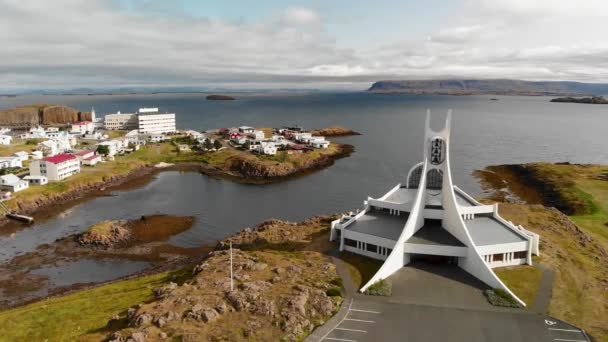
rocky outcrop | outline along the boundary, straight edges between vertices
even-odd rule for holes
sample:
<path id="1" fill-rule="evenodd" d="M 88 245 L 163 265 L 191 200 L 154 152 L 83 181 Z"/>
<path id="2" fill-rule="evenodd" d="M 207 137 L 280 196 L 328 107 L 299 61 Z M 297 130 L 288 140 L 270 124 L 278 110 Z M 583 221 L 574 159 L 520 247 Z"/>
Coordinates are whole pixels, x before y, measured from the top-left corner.
<path id="1" fill-rule="evenodd" d="M 131 232 L 128 227 L 128 222 L 124 220 L 115 220 L 111 221 L 103 221 L 93 225 L 84 233 L 77 235 L 77 240 L 80 245 L 85 246 L 113 247 L 117 245 L 126 243 L 131 237 Z"/>
<path id="2" fill-rule="evenodd" d="M 59 105 L 31 105 L 29 106 L 22 106 L 0 111 L 0 125 L 40 125 L 65 124 L 80 121 L 91 120 L 91 113 L 87 112 L 82 112 L 70 107 Z"/>
<path id="3" fill-rule="evenodd" d="M 569 97 L 555 98 L 550 100 L 550 102 L 567 103 L 573 103 L 594 104 L 608 104 L 608 100 L 601 96 L 592 96 L 594 97 L 579 98 Z"/>
<path id="4" fill-rule="evenodd" d="M 280 180 L 290 177 L 296 176 L 324 168 L 330 166 L 338 159 L 349 156 L 354 150 L 353 145 L 344 144 L 340 144 L 334 153 L 321 154 L 315 158 L 302 159 L 297 164 L 281 162 L 270 162 L 256 158 L 232 158 L 228 160 L 225 168 L 232 174 L 245 180 L 269 182 Z"/>
<path id="5" fill-rule="evenodd" d="M 181 285 L 170 283 L 153 291 L 156 299 L 150 303 L 136 305 L 127 311 L 128 328 L 113 334 L 109 340 L 126 341 L 135 334 L 142 334 L 156 340 L 161 334 L 165 338 L 176 338 L 185 334 L 197 340 L 220 340 L 299 341 L 317 326 L 322 324 L 335 313 L 342 301 L 341 296 L 331 297 L 326 294 L 338 277 L 335 267 L 322 253 L 304 250 L 286 252 L 264 248 L 252 248 L 250 242 L 262 239 L 279 243 L 285 236 L 290 238 L 281 242 L 305 241 L 329 226 L 330 217 L 319 217 L 298 223 L 275 220 L 266 221 L 253 229 L 247 229 L 233 237 L 232 259 L 234 282 L 232 288 L 230 278 L 230 251 L 221 249 L 226 246 L 225 242 L 219 244 L 216 250 L 210 253 L 208 258 L 194 268 L 192 278 Z M 250 250 L 239 249 L 235 246 L 241 246 Z"/>
<path id="6" fill-rule="evenodd" d="M 312 132 L 313 136 L 338 137 L 343 136 L 361 135 L 360 134 L 360 133 L 348 128 L 337 126 L 333 126 L 326 128 L 313 130 Z"/>
<path id="7" fill-rule="evenodd" d="M 231 96 L 225 95 L 219 95 L 215 94 L 213 95 L 209 95 L 205 98 L 208 100 L 222 101 L 231 100 L 235 100 L 235 98 Z"/>

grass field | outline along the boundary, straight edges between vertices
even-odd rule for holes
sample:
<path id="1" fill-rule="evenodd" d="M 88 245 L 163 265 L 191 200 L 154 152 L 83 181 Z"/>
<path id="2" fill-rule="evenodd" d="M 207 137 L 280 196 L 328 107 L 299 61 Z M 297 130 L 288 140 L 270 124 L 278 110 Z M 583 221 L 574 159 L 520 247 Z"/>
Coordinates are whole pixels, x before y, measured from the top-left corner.
<path id="1" fill-rule="evenodd" d="M 573 323 L 585 329 L 599 341 L 608 341 L 608 293 L 607 289 L 608 279 L 608 166 L 591 165 L 543 164 L 533 164 L 537 172 L 550 182 L 552 186 L 558 189 L 563 198 L 585 207 L 568 217 L 558 212 L 538 206 L 515 204 L 500 204 L 500 212 L 503 217 L 540 234 L 541 238 L 541 251 L 540 262 L 555 270 L 555 278 L 549 314 Z M 529 296 L 535 289 L 517 286 L 518 279 L 528 279 L 537 277 L 525 268 L 516 268 L 497 272 L 518 295 Z"/>
<path id="2" fill-rule="evenodd" d="M 542 271 L 532 266 L 516 266 L 514 267 L 510 267 L 498 268 L 494 270 L 497 276 L 521 299 L 525 302 L 528 308 L 532 307 L 534 304 L 542 276 Z"/>
<path id="3" fill-rule="evenodd" d="M 153 289 L 161 286 L 175 279 L 186 279 L 191 273 L 190 268 L 177 271 L 168 272 L 132 279 L 120 281 L 67 295 L 44 300 L 25 306 L 0 312 L 0 341 L 98 341 L 103 339 L 108 332 L 104 329 L 109 319 L 116 314 L 122 318 L 126 317 L 126 310 L 134 305 L 151 301 L 153 297 Z"/>

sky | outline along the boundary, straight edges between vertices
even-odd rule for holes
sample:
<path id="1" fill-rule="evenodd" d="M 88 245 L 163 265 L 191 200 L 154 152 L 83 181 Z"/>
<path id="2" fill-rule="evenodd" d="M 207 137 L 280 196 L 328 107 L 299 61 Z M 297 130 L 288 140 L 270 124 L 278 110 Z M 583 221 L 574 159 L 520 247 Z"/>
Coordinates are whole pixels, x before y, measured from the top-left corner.
<path id="1" fill-rule="evenodd" d="M 567 80 L 591 82 L 608 82 L 608 0 L 428 0 L 424 1 L 394 0 L 357 1 L 335 0 L 224 0 L 220 1 L 196 0 L 0 0 L 0 92 L 16 92 L 31 89 L 113 88 L 122 87 L 199 87 L 213 89 L 365 89 L 375 80 L 390 79 L 485 78 L 513 78 L 531 80 Z"/>

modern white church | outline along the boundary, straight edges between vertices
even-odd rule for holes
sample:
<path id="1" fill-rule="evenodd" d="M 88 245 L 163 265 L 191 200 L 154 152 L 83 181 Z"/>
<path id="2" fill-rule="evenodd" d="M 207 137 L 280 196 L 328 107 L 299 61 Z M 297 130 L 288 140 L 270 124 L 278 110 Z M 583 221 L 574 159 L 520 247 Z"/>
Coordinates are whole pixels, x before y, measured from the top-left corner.
<path id="1" fill-rule="evenodd" d="M 340 239 L 340 249 L 384 261 L 380 269 L 359 291 L 364 292 L 371 284 L 390 276 L 412 261 L 425 260 L 455 264 L 490 287 L 503 289 L 509 293 L 521 304 L 526 305 L 510 291 L 491 269 L 498 267 L 532 263 L 532 254 L 539 255 L 539 235 L 515 225 L 499 216 L 497 205 L 483 205 L 453 184 L 450 168 L 450 134 L 451 112 L 448 112 L 444 129 L 439 132 L 432 131 L 430 127 L 430 112 L 427 111 L 424 146 L 423 161 L 413 166 L 409 172 L 405 184 L 398 184 L 378 199 L 369 197 L 364 202 L 364 209 L 332 222 L 330 240 Z"/>

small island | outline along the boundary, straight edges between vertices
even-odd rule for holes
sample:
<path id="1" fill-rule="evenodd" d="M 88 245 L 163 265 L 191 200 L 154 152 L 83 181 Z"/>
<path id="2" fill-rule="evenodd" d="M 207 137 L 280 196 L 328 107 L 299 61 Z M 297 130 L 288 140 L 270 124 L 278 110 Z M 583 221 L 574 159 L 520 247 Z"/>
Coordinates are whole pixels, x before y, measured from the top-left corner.
<path id="1" fill-rule="evenodd" d="M 313 136 L 317 136 L 336 137 L 347 136 L 360 135 L 362 134 L 351 129 L 339 126 L 332 126 L 326 128 L 313 130 L 312 133 Z"/>
<path id="2" fill-rule="evenodd" d="M 231 96 L 226 95 L 222 95 L 214 94 L 213 95 L 209 95 L 205 98 L 208 100 L 219 101 L 228 101 L 235 100 L 235 98 Z"/>
<path id="3" fill-rule="evenodd" d="M 594 104 L 608 104 L 608 100 L 601 96 L 595 96 L 591 97 L 580 98 L 568 97 L 564 97 L 551 99 L 550 102 L 567 103 L 573 103 Z"/>

